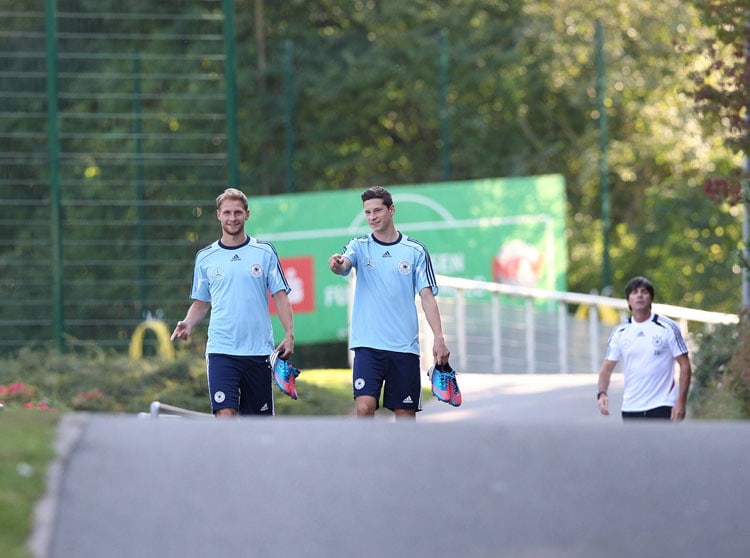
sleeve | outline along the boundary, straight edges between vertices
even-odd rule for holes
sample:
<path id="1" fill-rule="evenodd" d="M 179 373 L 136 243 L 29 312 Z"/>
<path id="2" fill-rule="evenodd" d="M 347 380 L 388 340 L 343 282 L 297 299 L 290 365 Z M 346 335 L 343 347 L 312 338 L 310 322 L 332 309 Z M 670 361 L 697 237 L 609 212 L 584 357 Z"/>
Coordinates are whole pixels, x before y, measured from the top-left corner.
<path id="1" fill-rule="evenodd" d="M 431 288 L 433 296 L 437 296 L 439 291 L 437 283 L 429 254 L 425 247 L 421 250 L 417 250 L 416 260 L 414 263 L 414 280 L 415 292 L 418 293 L 423 289 L 427 287 Z"/>
<path id="2" fill-rule="evenodd" d="M 191 299 L 206 302 L 211 302 L 211 295 L 209 287 L 209 283 L 205 268 L 200 263 L 199 259 L 196 257 L 194 268 L 193 280 L 191 292 Z"/>
<path id="3" fill-rule="evenodd" d="M 617 327 L 611 333 L 608 340 L 604 358 L 606 360 L 617 362 L 621 357 L 621 353 L 618 342 Z"/>
<path id="4" fill-rule="evenodd" d="M 286 279 L 279 259 L 274 247 L 270 245 L 271 249 L 269 256 L 268 268 L 269 270 L 267 278 L 268 288 L 271 295 L 283 290 L 288 294 L 292 291 Z"/>
<path id="5" fill-rule="evenodd" d="M 688 348 L 686 343 L 683 337 L 680 329 L 677 323 L 672 322 L 670 325 L 673 334 L 671 341 L 671 346 L 672 356 L 676 358 L 681 355 L 688 353 Z"/>
<path id="6" fill-rule="evenodd" d="M 358 254 L 356 249 L 357 247 L 357 241 L 353 238 L 345 245 L 342 251 L 342 255 L 346 257 L 350 260 L 352 264 L 352 268 L 358 268 Z M 350 273 L 351 269 L 342 275 L 346 276 Z"/>

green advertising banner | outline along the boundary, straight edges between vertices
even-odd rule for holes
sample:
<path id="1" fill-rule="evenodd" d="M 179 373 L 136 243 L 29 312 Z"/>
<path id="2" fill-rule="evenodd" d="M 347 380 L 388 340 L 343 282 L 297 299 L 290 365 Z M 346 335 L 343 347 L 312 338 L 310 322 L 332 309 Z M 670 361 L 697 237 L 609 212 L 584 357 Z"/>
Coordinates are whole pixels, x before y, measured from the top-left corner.
<path id="1" fill-rule="evenodd" d="M 392 194 L 396 208 L 395 223 L 401 232 L 418 240 L 427 246 L 436 273 L 485 281 L 494 281 L 560 291 L 566 290 L 567 254 L 565 235 L 565 191 L 563 178 L 557 174 L 533 177 L 478 180 L 415 185 L 386 186 Z M 251 216 L 247 226 L 248 233 L 257 238 L 272 242 L 276 248 L 292 290 L 290 297 L 294 308 L 296 343 L 300 345 L 348 339 L 347 307 L 349 279 L 331 274 L 327 264 L 330 255 L 341 251 L 348 239 L 371 232 L 365 220 L 359 190 L 339 191 L 275 196 L 250 199 Z M 277 338 L 281 335 L 279 324 L 274 320 Z M 438 296 L 450 296 L 445 290 Z"/>

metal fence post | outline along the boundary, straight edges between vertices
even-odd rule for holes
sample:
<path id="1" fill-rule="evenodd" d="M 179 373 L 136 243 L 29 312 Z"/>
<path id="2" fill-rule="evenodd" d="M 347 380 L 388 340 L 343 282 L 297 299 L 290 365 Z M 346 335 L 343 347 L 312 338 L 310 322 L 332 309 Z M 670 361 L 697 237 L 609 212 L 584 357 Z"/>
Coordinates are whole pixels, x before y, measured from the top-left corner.
<path id="1" fill-rule="evenodd" d="M 61 215 L 60 146 L 58 120 L 57 46 L 56 21 L 56 0 L 45 0 L 45 41 L 46 62 L 48 137 L 50 196 L 51 224 L 50 235 L 52 258 L 54 339 L 57 349 L 61 352 L 65 351 L 64 334 L 64 294 L 63 283 L 64 277 Z"/>
<path id="2" fill-rule="evenodd" d="M 530 297 L 525 297 L 525 340 L 527 373 L 536 373 L 536 333 L 534 313 L 534 299 Z"/>
<path id="3" fill-rule="evenodd" d="M 502 373 L 502 333 L 501 306 L 499 300 L 499 295 L 493 292 L 491 296 L 492 344 L 493 373 Z"/>
<path id="4" fill-rule="evenodd" d="M 285 157 L 286 161 L 285 165 L 286 169 L 285 178 L 286 192 L 291 193 L 295 191 L 294 150 L 295 143 L 294 126 L 294 111 L 295 107 L 294 94 L 294 82 L 293 61 L 294 57 L 293 44 L 291 40 L 284 41 L 284 78 L 285 132 Z"/>
<path id="5" fill-rule="evenodd" d="M 557 302 L 558 313 L 558 347 L 559 355 L 558 360 L 561 373 L 567 373 L 569 369 L 569 340 L 567 320 L 568 316 L 568 305 L 562 302 Z"/>
<path id="6" fill-rule="evenodd" d="M 440 108 L 441 150 L 441 156 L 442 176 L 444 181 L 451 180 L 452 174 L 450 148 L 450 126 L 448 110 L 448 67 L 449 61 L 447 32 L 444 28 L 440 33 L 439 39 L 440 51 L 439 57 L 440 65 Z"/>
<path id="7" fill-rule="evenodd" d="M 223 31 L 225 51 L 226 97 L 227 154 L 228 160 L 228 176 L 231 187 L 240 187 L 239 180 L 239 157 L 237 115 L 236 57 L 234 23 L 234 0 L 223 0 Z"/>
<path id="8" fill-rule="evenodd" d="M 459 370 L 465 370 L 467 365 L 467 357 L 466 314 L 465 293 L 464 289 L 456 289 L 456 303 L 455 307 L 456 313 L 456 326 L 458 361 Z"/>

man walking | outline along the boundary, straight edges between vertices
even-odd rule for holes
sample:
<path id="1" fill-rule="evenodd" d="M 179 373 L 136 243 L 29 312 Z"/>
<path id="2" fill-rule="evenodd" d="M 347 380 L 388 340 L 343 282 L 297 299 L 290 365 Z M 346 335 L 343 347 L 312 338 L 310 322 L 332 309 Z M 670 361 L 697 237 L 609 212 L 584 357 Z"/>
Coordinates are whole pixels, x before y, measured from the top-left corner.
<path id="1" fill-rule="evenodd" d="M 272 369 L 266 359 L 277 349 L 281 357 L 288 359 L 294 352 L 293 314 L 288 295 L 290 289 L 281 267 L 277 253 L 272 245 L 249 236 L 245 233 L 245 225 L 250 215 L 246 194 L 237 189 L 229 188 L 217 197 L 217 218 L 221 224 L 222 237 L 198 252 L 195 262 L 191 297 L 193 301 L 184 319 L 178 322 L 171 337 L 187 340 L 193 328 L 211 311 L 206 352 L 209 393 L 213 412 L 217 417 L 243 415 L 274 415 L 274 410 Z M 272 295 L 285 335 L 284 339 L 275 348 L 268 304 L 268 292 Z"/>
<path id="2" fill-rule="evenodd" d="M 397 419 L 414 419 L 422 406 L 417 312 L 415 302 L 415 293 L 419 294 L 423 310 L 434 337 L 433 357 L 437 365 L 447 364 L 450 353 L 446 344 L 436 298 L 438 288 L 428 252 L 424 245 L 398 231 L 394 222 L 395 206 L 389 191 L 379 186 L 370 188 L 361 195 L 365 216 L 372 232 L 366 236 L 350 239 L 341 254 L 333 254 L 328 261 L 329 267 L 334 274 L 347 275 L 353 267 L 357 271 L 352 317 L 350 347 L 355 353 L 353 368 L 353 389 L 357 417 L 372 417 L 377 410 L 382 390 L 384 406 L 392 410 Z"/>
<path id="3" fill-rule="evenodd" d="M 651 312 L 655 292 L 652 283 L 644 277 L 635 277 L 628 282 L 625 288 L 625 296 L 632 314 L 629 319 L 615 327 L 609 338 L 605 356 L 599 374 L 597 399 L 600 412 L 605 415 L 609 414 L 607 391 L 612 373 L 618 361 L 622 359 L 624 385 L 622 411 L 623 420 L 638 418 L 670 419 L 677 422 L 684 419 L 692 371 L 687 346 L 677 324 L 670 319 Z M 675 360 L 679 367 L 679 384 L 675 383 Z"/>

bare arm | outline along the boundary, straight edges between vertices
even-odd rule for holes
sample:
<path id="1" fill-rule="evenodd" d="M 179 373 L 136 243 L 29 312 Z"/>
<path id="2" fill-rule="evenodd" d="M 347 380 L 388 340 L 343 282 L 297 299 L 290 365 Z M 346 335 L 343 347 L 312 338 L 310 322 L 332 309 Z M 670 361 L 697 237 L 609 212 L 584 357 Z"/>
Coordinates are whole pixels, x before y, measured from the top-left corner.
<path id="1" fill-rule="evenodd" d="M 672 410 L 671 419 L 674 421 L 680 421 L 684 419 L 686 414 L 687 402 L 692 373 L 691 365 L 688 354 L 685 353 L 675 358 L 680 368 L 679 381 L 679 392 L 677 400 Z"/>
<path id="2" fill-rule="evenodd" d="M 330 270 L 335 274 L 340 275 L 344 275 L 350 270 L 352 266 L 352 262 L 347 257 L 337 253 L 329 257 L 328 263 Z"/>
<path id="3" fill-rule="evenodd" d="M 272 295 L 275 303 L 276 311 L 285 333 L 285 337 L 276 348 L 284 359 L 288 359 L 294 352 L 293 310 L 287 294 L 284 290 L 280 290 Z"/>
<path id="4" fill-rule="evenodd" d="M 208 302 L 198 300 L 194 300 L 188 310 L 184 319 L 178 322 L 171 336 L 171 340 L 178 338 L 185 340 L 188 339 L 193 327 L 202 321 L 210 309 L 210 303 Z"/>
<path id="5" fill-rule="evenodd" d="M 423 310 L 428 323 L 433 333 L 434 340 L 433 343 L 433 354 L 436 364 L 443 364 L 449 361 L 450 352 L 447 346 L 443 332 L 439 308 L 431 287 L 425 287 L 419 293 Z"/>
<path id="6" fill-rule="evenodd" d="M 598 398 L 598 407 L 601 414 L 605 415 L 609 415 L 608 398 L 607 391 L 610 383 L 611 375 L 617 363 L 617 361 L 604 360 L 599 372 L 598 385 L 598 393 L 604 392 Z"/>

